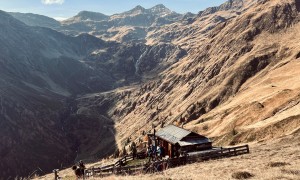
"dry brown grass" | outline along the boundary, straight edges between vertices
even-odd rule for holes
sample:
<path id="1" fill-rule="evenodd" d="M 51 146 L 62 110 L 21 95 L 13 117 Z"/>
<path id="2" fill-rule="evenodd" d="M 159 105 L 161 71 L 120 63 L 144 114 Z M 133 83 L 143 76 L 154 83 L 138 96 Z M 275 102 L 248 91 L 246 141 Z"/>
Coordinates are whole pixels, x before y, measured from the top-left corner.
<path id="1" fill-rule="evenodd" d="M 228 24 L 211 43 L 209 39 L 203 43 L 197 37 L 195 41 L 199 47 L 207 43 L 213 46 L 210 51 L 204 54 L 210 53 L 210 57 L 207 62 L 200 63 L 189 70 L 184 70 L 203 54 L 197 49 L 192 51 L 190 55 L 183 59 L 165 74 L 166 78 L 160 83 L 168 85 L 173 82 L 172 74 L 187 76 L 197 68 L 205 67 L 200 74 L 193 80 L 179 80 L 182 84 L 175 86 L 167 93 L 160 91 L 160 86 L 145 92 L 138 90 L 132 90 L 132 95 L 123 100 L 119 100 L 115 108 L 122 110 L 128 103 L 141 102 L 132 113 L 112 118 L 116 120 L 116 139 L 120 149 L 125 141 L 129 136 L 134 140 L 143 137 L 139 132 L 143 131 L 148 132 L 151 128 L 152 121 L 160 122 L 166 117 L 166 123 L 171 123 L 176 116 L 185 111 L 191 104 L 199 102 L 207 98 L 212 98 L 227 87 L 225 79 L 230 75 L 238 77 L 232 73 L 248 62 L 250 57 L 256 57 L 277 52 L 274 56 L 270 56 L 271 64 L 249 79 L 239 88 L 237 93 L 232 95 L 227 101 L 197 119 L 186 124 L 185 128 L 192 130 L 209 137 L 214 137 L 217 144 L 235 144 L 240 142 L 261 141 L 260 143 L 254 143 L 250 146 L 251 154 L 219 160 L 197 163 L 171 169 L 159 174 L 128 176 L 111 176 L 103 179 L 231 179 L 234 172 L 247 172 L 253 175 L 252 179 L 299 179 L 300 159 L 300 141 L 299 137 L 300 127 L 300 105 L 299 101 L 300 83 L 300 61 L 294 57 L 299 53 L 300 41 L 299 31 L 300 23 L 294 25 L 286 30 L 275 33 L 263 32 L 249 43 L 253 44 L 252 50 L 244 55 L 232 60 L 232 66 L 229 61 L 218 75 L 206 82 L 205 78 L 221 60 L 219 49 L 224 49 L 223 44 L 230 42 L 232 37 L 237 37 L 242 34 L 233 34 L 232 29 L 242 23 L 243 18 L 247 18 L 247 14 L 236 20 L 229 21 Z M 263 16 L 266 10 L 270 10 L 268 5 L 263 5 L 251 8 L 245 13 Z M 193 93 L 185 99 L 180 98 L 188 91 L 190 84 L 198 84 Z M 232 46 L 233 52 L 228 51 L 228 55 L 233 56 L 246 42 Z M 158 105 L 165 108 L 160 111 L 156 119 L 149 118 L 155 112 Z M 142 99 L 146 96 L 146 92 L 150 94 L 151 104 L 142 103 Z M 267 2 L 273 4 L 287 2 L 287 0 L 276 0 Z M 72 179 L 72 172 L 67 171 L 60 173 Z M 171 110 L 173 113 L 172 117 L 168 117 Z"/>
<path id="2" fill-rule="evenodd" d="M 271 167 L 279 167 L 289 165 L 289 163 L 283 162 L 270 162 L 268 165 Z"/>
<path id="3" fill-rule="evenodd" d="M 248 179 L 254 176 L 254 175 L 246 171 L 237 171 L 239 172 L 235 172 L 232 174 L 232 178 L 237 179 Z"/>
<path id="4" fill-rule="evenodd" d="M 300 180 L 300 136 L 298 132 L 297 134 L 286 136 L 273 141 L 256 143 L 250 144 L 250 154 L 225 159 L 213 160 L 204 162 L 200 162 L 166 170 L 163 172 L 155 174 L 143 174 L 132 176 L 113 176 L 102 178 L 90 178 L 93 179 L 116 180 L 153 180 L 166 180 L 170 179 L 175 180 L 184 180 L 189 179 L 196 180 L 200 179 L 207 180 L 216 179 L 221 180 L 236 179 L 248 177 L 251 179 L 267 180 L 284 179 L 289 179 Z M 60 174 L 63 178 L 68 180 L 75 179 L 71 170 L 61 171 Z M 52 179 L 52 174 L 39 179 Z"/>

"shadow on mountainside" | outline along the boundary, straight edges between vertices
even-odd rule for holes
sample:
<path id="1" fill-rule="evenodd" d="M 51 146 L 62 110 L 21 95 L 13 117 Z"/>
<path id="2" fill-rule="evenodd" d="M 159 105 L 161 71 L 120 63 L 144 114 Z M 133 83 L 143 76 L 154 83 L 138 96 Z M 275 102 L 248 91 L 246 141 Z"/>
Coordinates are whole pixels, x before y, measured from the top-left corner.
<path id="1" fill-rule="evenodd" d="M 114 123 L 103 115 L 93 114 L 86 114 L 90 110 L 85 111 L 76 107 L 76 103 L 70 99 L 63 103 L 60 101 L 65 101 L 60 97 L 52 96 L 52 100 L 48 97 L 35 99 L 35 96 L 24 92 L 27 97 L 20 101 L 19 93 L 8 99 L 3 97 L 3 91 L 0 90 L 0 126 L 1 130 L 0 135 L 1 139 L 0 144 L 0 175 L 1 179 L 13 179 L 16 177 L 29 177 L 36 169 L 38 175 L 49 173 L 54 169 L 68 168 L 77 161 L 82 160 L 86 162 L 91 162 L 96 161 L 111 154 L 115 151 L 115 134 Z"/>
<path id="2" fill-rule="evenodd" d="M 106 102 L 100 103 L 96 106 L 94 106 L 87 101 L 82 105 L 83 100 L 79 98 L 78 100 L 73 100 L 68 104 L 69 112 L 67 116 L 62 121 L 68 140 L 73 143 L 72 149 L 74 153 L 75 151 L 74 163 L 82 159 L 86 163 L 95 162 L 114 153 L 117 146 L 116 144 L 115 137 L 116 131 L 114 127 L 114 121 L 110 119 L 106 113 L 106 109 L 108 109 L 111 104 Z"/>

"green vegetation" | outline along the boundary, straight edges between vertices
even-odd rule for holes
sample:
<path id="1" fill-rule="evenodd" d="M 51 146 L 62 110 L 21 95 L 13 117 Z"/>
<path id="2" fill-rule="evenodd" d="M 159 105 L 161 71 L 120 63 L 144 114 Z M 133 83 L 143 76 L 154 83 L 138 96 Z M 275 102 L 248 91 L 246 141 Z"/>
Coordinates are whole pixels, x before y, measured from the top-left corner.
<path id="1" fill-rule="evenodd" d="M 126 166 L 131 166 L 143 164 L 147 163 L 149 160 L 148 156 L 146 159 L 137 159 L 127 162 Z"/>

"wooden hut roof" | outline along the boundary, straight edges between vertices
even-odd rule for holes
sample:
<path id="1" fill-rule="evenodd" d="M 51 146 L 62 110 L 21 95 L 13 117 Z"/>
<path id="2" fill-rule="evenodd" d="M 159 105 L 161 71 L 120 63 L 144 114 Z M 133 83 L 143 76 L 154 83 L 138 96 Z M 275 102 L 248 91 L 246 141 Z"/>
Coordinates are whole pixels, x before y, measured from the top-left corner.
<path id="1" fill-rule="evenodd" d="M 156 136 L 172 144 L 174 144 L 178 143 L 182 146 L 192 145 L 196 144 L 200 144 L 208 142 L 210 142 L 210 140 L 209 139 L 205 137 L 192 132 L 176 126 L 172 125 L 169 125 L 159 130 L 156 134 Z M 194 134 L 198 136 L 199 138 L 200 139 L 195 139 L 186 141 L 186 140 L 183 141 L 182 139 L 191 134 Z"/>
<path id="2" fill-rule="evenodd" d="M 207 138 L 203 138 L 201 139 L 191 139 L 182 141 L 178 141 L 178 144 L 181 146 L 189 146 L 194 145 L 207 143 L 212 142 Z"/>

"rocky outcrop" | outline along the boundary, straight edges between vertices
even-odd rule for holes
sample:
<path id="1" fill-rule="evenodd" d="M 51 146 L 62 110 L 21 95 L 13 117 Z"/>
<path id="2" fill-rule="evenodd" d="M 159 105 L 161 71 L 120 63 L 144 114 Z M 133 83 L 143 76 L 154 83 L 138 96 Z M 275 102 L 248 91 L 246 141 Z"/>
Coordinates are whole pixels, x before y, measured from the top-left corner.
<path id="1" fill-rule="evenodd" d="M 210 7 L 200 12 L 196 15 L 190 14 L 189 13 L 183 16 L 182 20 L 162 27 L 152 28 L 148 29 L 148 31 L 146 39 L 148 44 L 154 44 L 162 42 L 166 42 L 175 44 L 180 46 L 186 49 L 197 48 L 193 46 L 197 46 L 198 42 L 202 42 L 206 38 L 205 36 L 209 34 L 208 32 L 213 29 L 219 24 L 231 19 L 242 14 L 244 10 L 249 6 L 250 1 L 240 0 L 236 0 L 232 1 L 229 1 L 219 6 L 215 7 Z M 253 1 L 250 3 L 254 3 Z"/>

